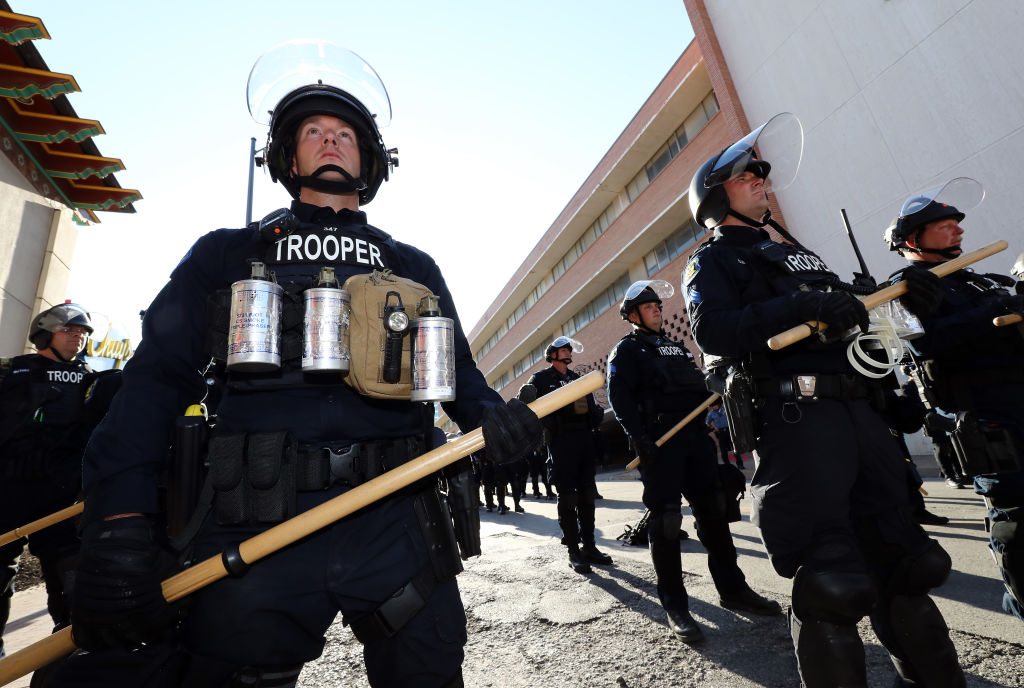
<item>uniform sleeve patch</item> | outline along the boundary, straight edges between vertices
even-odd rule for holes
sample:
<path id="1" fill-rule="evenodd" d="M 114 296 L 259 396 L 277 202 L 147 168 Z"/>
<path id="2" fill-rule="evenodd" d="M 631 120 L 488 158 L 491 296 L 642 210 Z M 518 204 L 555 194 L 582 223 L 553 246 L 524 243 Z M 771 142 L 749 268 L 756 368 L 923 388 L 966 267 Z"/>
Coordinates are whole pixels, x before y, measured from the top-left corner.
<path id="1" fill-rule="evenodd" d="M 692 286 L 687 289 L 685 298 L 688 304 L 696 305 L 701 303 L 701 293 L 694 287 Z"/>
<path id="2" fill-rule="evenodd" d="M 685 268 L 682 277 L 683 286 L 689 285 L 696 276 L 700 270 L 699 259 L 696 255 L 690 259 Z"/>

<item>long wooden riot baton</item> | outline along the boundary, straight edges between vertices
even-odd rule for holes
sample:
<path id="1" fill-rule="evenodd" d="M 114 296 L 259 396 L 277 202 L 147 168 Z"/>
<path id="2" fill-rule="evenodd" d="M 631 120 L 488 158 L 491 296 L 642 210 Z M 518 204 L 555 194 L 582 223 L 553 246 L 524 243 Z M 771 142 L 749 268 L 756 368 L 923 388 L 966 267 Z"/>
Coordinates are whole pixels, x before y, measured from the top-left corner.
<path id="1" fill-rule="evenodd" d="M 0 546 L 6 545 L 30 534 L 67 519 L 76 516 L 82 512 L 84 506 L 84 502 L 78 502 L 70 506 L 7 532 L 0 535 Z"/>
<path id="2" fill-rule="evenodd" d="M 993 319 L 993 325 L 997 327 L 1001 327 L 1017 323 L 1024 321 L 1024 315 L 1017 313 L 1008 314 L 999 316 Z"/>
<path id="3" fill-rule="evenodd" d="M 929 269 L 940 278 L 960 269 L 1006 249 L 1008 245 L 1006 241 L 1000 240 Z M 811 322 L 798 325 L 769 339 L 768 344 L 772 350 L 779 350 L 805 338 L 811 334 L 825 329 L 828 325 L 822 322 Z M 894 299 L 906 292 L 906 284 L 902 281 L 860 298 L 868 310 Z"/>
<path id="4" fill-rule="evenodd" d="M 336 497 L 240 543 L 237 550 L 244 564 L 251 564 L 399 490 L 484 447 L 483 431 L 476 429 Z M 71 627 L 68 627 L 0 660 L 0 687 L 62 657 L 75 649 Z M 228 575 L 222 556 L 213 556 L 163 581 L 162 593 L 169 602 L 174 602 Z M 602 387 L 605 380 L 601 373 L 594 371 L 530 403 L 529 407 L 541 418 Z"/>
<path id="5" fill-rule="evenodd" d="M 655 442 L 656 446 L 660 447 L 690 422 L 698 416 L 712 404 L 720 398 L 720 394 L 714 393 L 674 426 L 664 434 Z M 635 469 L 640 463 L 640 458 L 638 457 L 627 464 L 626 469 L 631 470 Z"/>

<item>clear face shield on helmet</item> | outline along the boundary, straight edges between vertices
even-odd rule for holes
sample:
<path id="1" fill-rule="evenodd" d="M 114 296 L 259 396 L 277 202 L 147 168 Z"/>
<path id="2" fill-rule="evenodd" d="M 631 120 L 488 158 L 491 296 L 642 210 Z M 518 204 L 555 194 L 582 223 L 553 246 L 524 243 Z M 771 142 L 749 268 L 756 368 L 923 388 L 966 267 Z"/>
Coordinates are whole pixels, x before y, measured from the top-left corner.
<path id="1" fill-rule="evenodd" d="M 979 205 L 985 199 L 985 191 L 981 184 L 972 178 L 964 177 L 957 177 L 940 186 L 918 192 L 906 199 L 901 208 L 899 218 L 904 218 L 923 210 L 933 202 L 943 206 L 952 206 L 962 213 L 966 213 Z"/>
<path id="2" fill-rule="evenodd" d="M 568 347 L 575 353 L 582 353 L 584 348 L 582 343 L 570 337 L 564 336 L 559 336 L 549 345 L 549 349 L 553 349 L 555 350 Z"/>
<path id="3" fill-rule="evenodd" d="M 646 288 L 651 288 L 660 300 L 664 301 L 674 295 L 674 286 L 665 280 L 640 280 L 632 284 L 628 287 L 624 298 L 627 302 L 636 299 Z"/>
<path id="4" fill-rule="evenodd" d="M 297 90 L 319 85 L 343 91 L 359 101 L 368 111 L 379 128 L 389 125 L 392 114 L 390 100 L 382 81 L 374 69 L 357 54 L 331 42 L 319 39 L 295 39 L 277 45 L 261 55 L 252 68 L 247 83 L 247 102 L 249 111 L 254 120 L 261 124 L 270 124 L 278 104 L 287 96 Z"/>
<path id="5" fill-rule="evenodd" d="M 791 185 L 795 179 L 801 163 L 804 137 L 802 126 L 798 118 L 792 113 L 785 112 L 776 115 L 727 148 L 719 157 L 711 171 L 707 175 L 704 183 L 707 188 L 723 184 L 745 172 L 752 162 L 763 161 L 770 163 L 771 169 L 763 187 L 766 192 L 781 190 Z"/>

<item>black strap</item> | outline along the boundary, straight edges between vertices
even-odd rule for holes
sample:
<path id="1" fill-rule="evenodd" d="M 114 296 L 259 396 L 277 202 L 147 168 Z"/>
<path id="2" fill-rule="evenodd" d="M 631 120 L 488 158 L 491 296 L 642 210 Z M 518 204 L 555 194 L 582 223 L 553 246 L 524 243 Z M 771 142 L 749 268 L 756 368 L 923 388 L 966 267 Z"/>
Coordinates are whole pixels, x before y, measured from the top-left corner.
<path id="1" fill-rule="evenodd" d="M 424 444 L 421 436 L 409 436 L 403 438 L 348 444 L 300 445 L 298 453 L 298 466 L 296 480 L 297 491 L 317 491 L 338 484 L 354 487 L 370 480 L 400 465 L 422 453 Z"/>
<path id="2" fill-rule="evenodd" d="M 873 397 L 873 387 L 869 381 L 859 376 L 832 374 L 798 374 L 774 378 L 756 380 L 756 395 L 767 397 L 783 397 L 809 401 L 825 398 L 840 400 L 865 399 Z M 799 378 L 813 378 L 813 393 L 809 394 L 803 393 Z"/>
<path id="3" fill-rule="evenodd" d="M 432 566 L 428 564 L 416 576 L 388 598 L 378 609 L 363 618 L 354 621 L 349 625 L 357 639 L 365 645 L 392 637 L 425 607 L 436 587 L 437 583 Z"/>

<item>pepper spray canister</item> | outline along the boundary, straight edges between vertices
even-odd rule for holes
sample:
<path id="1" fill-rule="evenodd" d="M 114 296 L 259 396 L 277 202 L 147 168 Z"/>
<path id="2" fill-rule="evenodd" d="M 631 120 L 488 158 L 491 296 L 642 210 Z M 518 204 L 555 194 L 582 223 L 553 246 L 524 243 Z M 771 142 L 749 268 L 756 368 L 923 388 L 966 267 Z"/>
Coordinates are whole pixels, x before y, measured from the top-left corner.
<path id="1" fill-rule="evenodd" d="M 283 289 L 268 274 L 264 263 L 255 260 L 252 264 L 251 278 L 234 282 L 231 286 L 231 294 L 227 368 L 231 372 L 271 372 L 279 369 L 281 364 L 280 351 L 280 326 Z"/>
<path id="2" fill-rule="evenodd" d="M 436 295 L 427 295 L 420 300 L 418 308 L 419 317 L 413 320 L 412 358 L 411 373 L 412 380 L 410 397 L 412 401 L 427 402 L 446 402 L 455 400 L 454 340 L 454 322 L 451 318 L 441 317 Z"/>
<path id="3" fill-rule="evenodd" d="M 302 369 L 308 373 L 336 373 L 347 374 L 350 368 L 350 334 L 351 302 L 349 292 L 338 287 L 334 269 L 330 267 L 323 267 L 319 273 L 318 286 L 303 291 L 304 313 Z"/>

